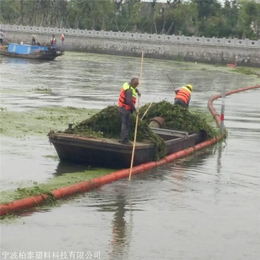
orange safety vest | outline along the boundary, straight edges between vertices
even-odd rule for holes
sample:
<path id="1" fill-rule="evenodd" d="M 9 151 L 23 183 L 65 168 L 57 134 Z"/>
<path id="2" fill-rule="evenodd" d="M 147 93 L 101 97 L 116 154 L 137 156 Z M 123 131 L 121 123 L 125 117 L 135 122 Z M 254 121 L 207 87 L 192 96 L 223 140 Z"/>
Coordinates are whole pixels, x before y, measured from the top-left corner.
<path id="1" fill-rule="evenodd" d="M 186 87 L 182 87 L 178 92 L 175 97 L 175 99 L 180 99 L 184 101 L 186 105 L 187 104 L 188 104 L 189 101 L 191 96 L 191 91 Z"/>
<path id="2" fill-rule="evenodd" d="M 134 106 L 135 106 L 136 100 L 136 91 L 134 87 L 133 89 L 133 87 L 128 84 L 130 83 L 125 83 L 122 87 L 120 93 L 118 103 L 119 107 L 125 107 L 126 110 L 131 110 L 131 107 L 127 104 L 126 100 L 126 96 L 125 91 L 129 89 L 132 91 L 132 101 Z"/>

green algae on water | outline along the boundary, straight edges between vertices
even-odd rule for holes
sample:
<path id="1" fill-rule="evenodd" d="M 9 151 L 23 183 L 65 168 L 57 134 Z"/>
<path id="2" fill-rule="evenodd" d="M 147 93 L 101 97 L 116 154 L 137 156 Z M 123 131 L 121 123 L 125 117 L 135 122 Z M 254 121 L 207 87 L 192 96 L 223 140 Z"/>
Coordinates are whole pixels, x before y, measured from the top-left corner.
<path id="1" fill-rule="evenodd" d="M 30 91 L 36 92 L 47 93 L 51 93 L 52 91 L 52 89 L 48 87 L 49 88 L 41 87 L 37 87 L 35 88 L 34 88 Z"/>
<path id="2" fill-rule="evenodd" d="M 20 137 L 36 135 L 46 135 L 51 130 L 56 130 L 67 127 L 69 123 L 76 124 L 89 117 L 95 114 L 99 110 L 91 109 L 78 108 L 68 107 L 49 107 L 47 108 L 43 108 L 31 110 L 24 112 L 19 112 L 9 111 L 6 109 L 0 109 L 1 121 L 1 126 L 0 133 L 7 136 L 12 137 Z"/>
<path id="3" fill-rule="evenodd" d="M 247 75 L 255 75 L 259 77 L 260 77 L 260 70 L 257 71 L 256 69 L 252 68 L 238 67 L 239 68 L 235 68 L 234 72 Z"/>
<path id="4" fill-rule="evenodd" d="M 33 196 L 44 194 L 50 194 L 50 192 L 60 188 L 75 184 L 77 183 L 86 181 L 91 179 L 109 174 L 115 170 L 111 169 L 104 169 L 98 168 L 87 170 L 81 172 L 67 173 L 56 177 L 49 180 L 49 182 L 40 184 L 35 182 L 33 187 L 20 187 L 15 190 L 3 191 L 0 192 L 0 204 L 5 204 L 15 200 L 17 200 L 28 197 Z"/>

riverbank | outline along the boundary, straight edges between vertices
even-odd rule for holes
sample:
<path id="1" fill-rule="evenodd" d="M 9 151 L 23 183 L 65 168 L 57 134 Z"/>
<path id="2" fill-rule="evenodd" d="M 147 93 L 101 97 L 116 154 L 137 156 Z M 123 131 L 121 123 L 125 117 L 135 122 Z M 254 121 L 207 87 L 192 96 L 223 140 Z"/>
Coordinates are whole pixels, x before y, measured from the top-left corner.
<path id="1" fill-rule="evenodd" d="M 52 35 L 55 35 L 57 42 L 57 46 L 67 51 L 78 51 L 82 52 L 128 56 L 139 57 L 143 50 L 146 57 L 150 58 L 174 60 L 175 61 L 185 61 L 198 62 L 210 64 L 236 64 L 240 66 L 260 67 L 260 41 L 255 41 L 247 39 L 225 39 L 198 37 L 191 36 L 163 35 L 154 35 L 123 32 L 112 32 L 100 31 L 78 30 L 59 28 L 49 28 L 9 25 L 0 24 L 0 27 L 4 29 L 6 42 L 16 42 L 31 43 L 32 32 L 37 34 L 37 41 L 43 44 L 50 43 Z M 60 33 L 65 33 L 65 38 L 64 43 L 59 39 Z"/>

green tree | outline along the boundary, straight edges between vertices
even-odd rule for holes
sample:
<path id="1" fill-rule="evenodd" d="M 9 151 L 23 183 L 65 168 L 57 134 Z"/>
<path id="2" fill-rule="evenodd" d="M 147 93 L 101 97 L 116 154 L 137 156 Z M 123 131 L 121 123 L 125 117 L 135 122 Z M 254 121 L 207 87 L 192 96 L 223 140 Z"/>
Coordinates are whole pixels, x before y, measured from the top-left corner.
<path id="1" fill-rule="evenodd" d="M 252 1 L 240 1 L 239 16 L 238 22 L 240 30 L 240 37 L 245 38 L 258 39 L 260 36 L 260 3 L 254 2 L 256 1 L 250 0 Z"/>
<path id="2" fill-rule="evenodd" d="M 198 18 L 198 8 L 196 4 L 192 3 L 186 4 L 188 3 L 183 3 L 173 10 L 174 31 L 175 34 L 188 35 L 188 36 L 193 35 L 198 35 L 198 25 L 199 27 Z"/>
<path id="3" fill-rule="evenodd" d="M 114 8 L 112 1 L 97 1 L 73 0 L 68 3 L 68 9 L 66 13 L 67 21 L 69 25 L 73 28 L 96 30 L 108 30 L 111 28 L 112 24 Z"/>
<path id="4" fill-rule="evenodd" d="M 260 35 L 260 3 L 253 0 L 226 0 L 222 6 L 218 0 L 168 0 L 162 3 L 157 0 L 153 0 L 149 2 L 144 2 L 140 0 L 106 0 L 102 1 L 90 0 L 1 0 L 0 9 L 0 22 L 6 24 L 17 24 L 33 26 L 58 27 L 100 30 L 127 31 L 132 32 L 174 34 L 178 34 L 214 37 L 233 37 L 242 38 L 259 39 Z"/>
<path id="5" fill-rule="evenodd" d="M 1 0 L 0 5 L 0 19 L 1 23 L 14 24 L 15 24 L 20 15 L 20 9 L 19 2 L 15 0 Z"/>
<path id="6" fill-rule="evenodd" d="M 237 37 L 238 31 L 238 10 L 237 1 L 235 0 L 230 1 L 226 0 L 222 11 L 222 17 L 224 22 L 222 30 L 223 34 L 221 37 Z"/>

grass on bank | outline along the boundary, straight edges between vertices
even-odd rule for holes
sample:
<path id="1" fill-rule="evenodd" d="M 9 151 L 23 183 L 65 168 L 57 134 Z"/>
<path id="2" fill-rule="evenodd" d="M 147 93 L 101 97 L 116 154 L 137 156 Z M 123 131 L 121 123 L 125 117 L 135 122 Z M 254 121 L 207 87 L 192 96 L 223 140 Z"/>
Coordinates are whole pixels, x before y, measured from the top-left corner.
<path id="1" fill-rule="evenodd" d="M 234 72 L 246 75 L 256 75 L 256 76 L 260 77 L 260 69 L 254 68 L 242 67 L 239 67 L 235 68 Z"/>

